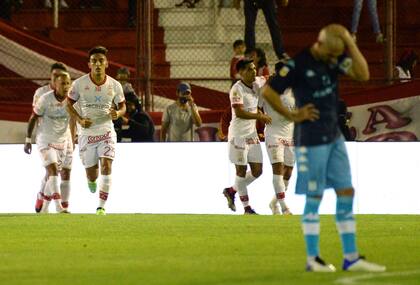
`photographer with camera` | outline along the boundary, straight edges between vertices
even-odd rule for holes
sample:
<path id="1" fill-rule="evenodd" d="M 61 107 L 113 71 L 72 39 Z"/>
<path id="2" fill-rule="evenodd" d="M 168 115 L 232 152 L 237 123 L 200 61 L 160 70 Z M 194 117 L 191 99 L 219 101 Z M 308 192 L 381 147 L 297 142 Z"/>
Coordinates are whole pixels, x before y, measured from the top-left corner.
<path id="1" fill-rule="evenodd" d="M 163 113 L 160 137 L 160 141 L 177 142 L 193 141 L 193 126 L 200 127 L 202 123 L 197 107 L 191 95 L 191 88 L 189 84 L 182 81 L 177 87 L 177 100 L 172 104 L 167 107 Z"/>

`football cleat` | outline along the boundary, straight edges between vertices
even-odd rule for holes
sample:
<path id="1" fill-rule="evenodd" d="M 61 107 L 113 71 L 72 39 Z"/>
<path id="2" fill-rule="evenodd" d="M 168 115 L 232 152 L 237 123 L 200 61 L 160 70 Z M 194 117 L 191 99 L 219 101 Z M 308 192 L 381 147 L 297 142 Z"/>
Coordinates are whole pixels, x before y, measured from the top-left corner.
<path id="1" fill-rule="evenodd" d="M 235 192 L 232 187 L 228 187 L 230 188 L 226 188 L 223 190 L 223 194 L 226 198 L 228 203 L 228 207 L 233 211 L 235 212 L 236 211 L 235 200 Z"/>
<path id="2" fill-rule="evenodd" d="M 285 215 L 293 215 L 289 208 L 284 208 L 286 209 L 282 209 L 282 214 Z"/>
<path id="3" fill-rule="evenodd" d="M 350 261 L 346 259 L 344 259 L 343 266 L 344 267 L 342 267 L 344 271 L 355 272 L 385 272 L 387 267 L 377 264 L 366 261 L 364 257 L 363 256 L 359 256 L 358 258 L 352 261 Z"/>
<path id="4" fill-rule="evenodd" d="M 98 207 L 96 211 L 96 215 L 106 215 L 105 209 L 101 207 Z"/>
<path id="5" fill-rule="evenodd" d="M 92 181 L 88 181 L 88 187 L 91 193 L 95 193 L 97 188 L 97 184 L 96 181 L 90 182 Z"/>
<path id="6" fill-rule="evenodd" d="M 244 209 L 244 215 L 258 215 L 250 206 L 246 206 Z"/>
<path id="7" fill-rule="evenodd" d="M 37 195 L 36 203 L 35 205 L 35 209 L 36 213 L 40 213 L 42 209 L 43 203 L 43 194 L 42 192 L 38 192 Z"/>
<path id="8" fill-rule="evenodd" d="M 269 206 L 271 210 L 273 215 L 280 215 L 280 211 L 277 201 L 277 199 L 272 199 L 272 200 L 269 205 Z"/>
<path id="9" fill-rule="evenodd" d="M 335 272 L 336 270 L 336 269 L 332 264 L 328 264 L 324 262 L 321 258 L 317 256 L 314 260 L 308 261 L 306 265 L 306 271 L 311 272 Z"/>
<path id="10" fill-rule="evenodd" d="M 70 213 L 67 209 L 64 209 L 58 213 L 62 214 L 70 214 Z"/>

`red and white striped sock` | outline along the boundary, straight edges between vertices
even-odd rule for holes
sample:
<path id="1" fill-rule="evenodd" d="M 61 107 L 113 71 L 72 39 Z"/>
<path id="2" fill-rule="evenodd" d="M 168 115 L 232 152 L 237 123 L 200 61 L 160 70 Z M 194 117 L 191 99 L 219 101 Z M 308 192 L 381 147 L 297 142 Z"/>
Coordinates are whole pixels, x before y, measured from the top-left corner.
<path id="1" fill-rule="evenodd" d="M 99 195 L 99 207 L 104 208 L 106 202 L 108 198 L 108 196 L 111 186 L 112 181 L 111 179 L 111 175 L 101 175 L 99 181 L 99 190 L 100 188 Z"/>
<path id="2" fill-rule="evenodd" d="M 62 180 L 60 184 L 60 188 L 62 203 L 62 207 L 66 209 L 67 209 L 69 205 L 70 189 L 70 181 L 68 180 Z"/>

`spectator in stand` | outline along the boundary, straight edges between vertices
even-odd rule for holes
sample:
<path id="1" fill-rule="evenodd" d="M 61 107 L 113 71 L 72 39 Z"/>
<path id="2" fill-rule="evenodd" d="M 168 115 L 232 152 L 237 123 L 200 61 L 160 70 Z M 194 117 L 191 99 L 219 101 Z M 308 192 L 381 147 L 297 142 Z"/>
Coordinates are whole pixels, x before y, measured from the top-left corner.
<path id="1" fill-rule="evenodd" d="M 401 56 L 395 68 L 394 75 L 394 77 L 402 82 L 407 82 L 411 80 L 414 76 L 413 77 L 413 72 L 418 60 L 418 55 L 412 50 L 407 48 Z"/>
<path id="2" fill-rule="evenodd" d="M 131 27 L 135 27 L 136 25 L 137 4 L 137 0 L 128 0 L 128 26 Z"/>
<path id="3" fill-rule="evenodd" d="M 351 115 L 352 114 L 348 113 L 347 106 L 344 100 L 340 98 L 338 100 L 338 109 L 337 107 L 338 115 L 338 125 L 346 141 L 354 141 L 354 139 L 350 130 L 349 123 L 349 122 Z"/>
<path id="4" fill-rule="evenodd" d="M 45 0 L 44 3 L 44 7 L 47 8 L 52 8 L 53 6 L 54 0 Z M 66 0 L 60 0 L 59 3 L 59 7 L 64 8 L 69 8 L 69 5 L 64 1 Z"/>
<path id="5" fill-rule="evenodd" d="M 199 2 L 201 1 L 199 0 L 183 0 L 183 1 L 177 4 L 175 4 L 175 7 L 180 7 L 195 8 L 195 5 Z"/>
<path id="6" fill-rule="evenodd" d="M 23 0 L 4 0 L 0 1 L 0 18 L 1 18 L 8 21 L 12 20 L 11 19 L 13 9 L 15 12 L 19 10 L 21 7 L 23 3 Z"/>
<path id="7" fill-rule="evenodd" d="M 245 29 L 245 42 L 247 50 L 245 53 L 248 54 L 255 48 L 255 27 L 258 10 L 261 9 L 265 17 L 270 33 L 273 45 L 274 50 L 279 60 L 289 59 L 289 57 L 285 51 L 283 45 L 281 33 L 277 18 L 277 7 L 276 0 L 244 0 Z M 238 10 L 240 7 L 240 0 L 234 0 L 234 5 Z M 280 0 L 282 6 L 288 6 L 288 0 Z"/>
<path id="8" fill-rule="evenodd" d="M 240 76 L 236 69 L 236 63 L 241 59 L 244 57 L 246 47 L 244 41 L 240 39 L 237 39 L 233 44 L 233 49 L 234 55 L 231 60 L 230 65 L 230 77 L 232 81 L 232 86 L 236 81 L 240 80 Z"/>
<path id="9" fill-rule="evenodd" d="M 376 37 L 376 42 L 382 44 L 385 40 L 380 28 L 379 19 L 377 9 L 377 1 L 375 0 L 366 0 L 367 2 L 369 12 L 372 23 L 373 31 Z M 351 29 L 352 36 L 356 41 L 356 36 L 358 28 L 360 16 L 363 4 L 363 0 L 354 0 L 354 4 L 353 11 Z"/>
<path id="10" fill-rule="evenodd" d="M 178 142 L 193 141 L 193 126 L 200 127 L 202 123 L 202 121 L 197 108 L 191 95 L 191 88 L 189 84 L 181 81 L 176 90 L 178 98 L 176 102 L 168 106 L 163 113 L 161 131 L 160 135 L 161 141 Z"/>
<path id="11" fill-rule="evenodd" d="M 139 98 L 133 93 L 127 93 L 129 94 L 124 94 L 126 102 L 126 115 L 113 122 L 117 133 L 117 140 L 119 141 L 127 139 L 132 142 L 154 142 L 154 137 L 155 127 L 152 119 L 147 113 L 143 111 Z"/>
<path id="12" fill-rule="evenodd" d="M 128 68 L 126 67 L 121 67 L 123 68 L 119 68 L 117 71 L 116 79 L 119 81 L 123 88 L 124 94 L 133 93 L 137 96 L 135 93 L 134 89 L 129 81 L 130 77 L 130 72 Z"/>
<path id="13" fill-rule="evenodd" d="M 10 21 L 11 19 L 12 9 L 12 5 L 11 0 L 5 0 L 0 2 L 0 17 L 5 20 Z"/>
<path id="14" fill-rule="evenodd" d="M 251 56 L 257 69 L 257 76 L 264 76 L 267 80 L 270 75 L 269 69 L 268 67 L 266 55 L 263 49 L 259 48 L 254 48 L 251 52 Z"/>

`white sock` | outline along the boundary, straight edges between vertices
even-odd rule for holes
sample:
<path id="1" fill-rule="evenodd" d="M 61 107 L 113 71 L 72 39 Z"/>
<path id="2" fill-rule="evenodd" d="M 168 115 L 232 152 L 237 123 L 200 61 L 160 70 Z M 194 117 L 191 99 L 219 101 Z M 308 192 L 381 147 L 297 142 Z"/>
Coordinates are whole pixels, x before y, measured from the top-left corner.
<path id="1" fill-rule="evenodd" d="M 247 188 L 246 177 L 244 177 L 236 176 L 235 181 L 234 187 L 237 191 L 239 195 L 241 201 L 244 207 L 249 206 L 249 199 L 247 191 Z"/>
<path id="2" fill-rule="evenodd" d="M 282 175 L 279 175 L 273 174 L 273 181 L 272 179 L 274 189 L 276 194 L 277 199 L 280 204 L 282 210 L 284 210 L 288 207 L 287 206 L 285 202 L 285 187 Z"/>
<path id="3" fill-rule="evenodd" d="M 51 200 L 51 196 L 47 195 L 48 194 L 44 194 L 43 199 L 43 204 L 41 209 L 41 213 L 48 213 L 49 203 L 50 205 Z"/>
<path id="4" fill-rule="evenodd" d="M 51 198 L 54 202 L 56 207 L 56 211 L 59 212 L 63 211 L 63 208 L 61 204 L 61 196 L 59 190 L 60 186 L 59 185 L 59 180 L 58 176 L 50 176 L 48 180 L 48 184 L 49 190 L 51 193 Z"/>
<path id="5" fill-rule="evenodd" d="M 51 197 L 52 193 L 50 189 L 48 181 L 50 180 L 45 181 L 45 179 L 44 178 L 45 184 L 44 182 L 43 195 L 43 204 L 41 209 L 41 213 L 48 213 L 49 211 L 48 209 L 51 201 Z"/>
<path id="6" fill-rule="evenodd" d="M 62 202 L 63 208 L 68 208 L 68 204 L 70 195 L 70 181 L 68 180 L 61 180 L 60 189 Z"/>
<path id="7" fill-rule="evenodd" d="M 251 171 L 248 171 L 246 174 L 245 179 L 244 177 L 246 185 L 247 186 L 251 184 L 251 183 L 257 179 L 257 178 L 253 176 Z"/>
<path id="8" fill-rule="evenodd" d="M 104 208 L 106 202 L 108 197 L 108 194 L 110 190 L 112 180 L 111 179 L 111 175 L 101 175 L 99 179 L 99 201 L 99 205 L 98 207 Z"/>
<path id="9" fill-rule="evenodd" d="M 41 181 L 40 190 L 39 192 L 44 194 L 45 192 L 46 185 L 47 181 L 44 176 Z"/>
<path id="10" fill-rule="evenodd" d="M 288 180 L 284 179 L 283 180 L 285 187 L 285 191 L 287 191 L 288 190 L 289 180 L 287 179 Z"/>

